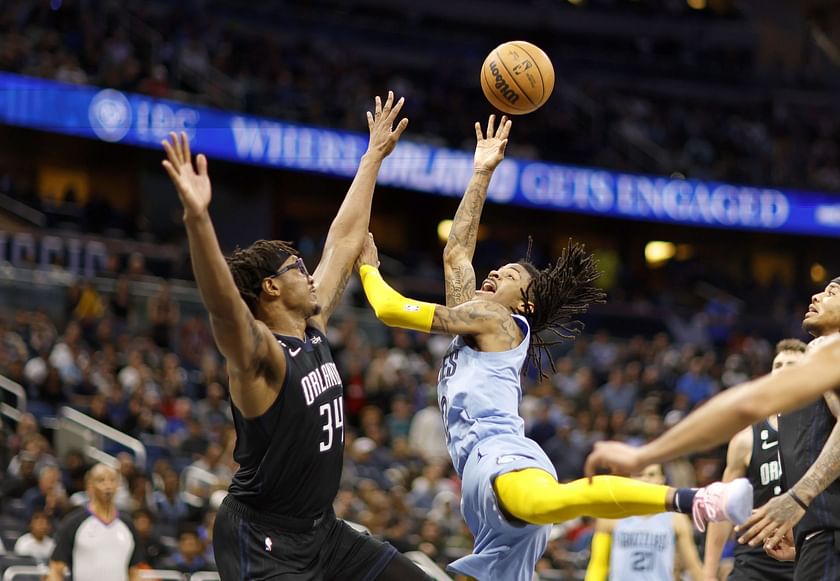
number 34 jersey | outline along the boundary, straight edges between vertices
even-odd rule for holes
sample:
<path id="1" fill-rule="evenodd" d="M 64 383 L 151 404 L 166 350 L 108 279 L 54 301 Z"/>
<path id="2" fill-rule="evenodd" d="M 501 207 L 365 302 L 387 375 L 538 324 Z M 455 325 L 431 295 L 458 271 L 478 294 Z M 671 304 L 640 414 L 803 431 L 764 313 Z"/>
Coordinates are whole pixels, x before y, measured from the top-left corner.
<path id="1" fill-rule="evenodd" d="M 237 407 L 231 403 L 237 439 L 233 457 L 240 466 L 232 481 L 230 495 L 261 513 L 300 518 L 317 518 L 330 507 L 337 493 L 343 464 L 344 432 L 343 386 L 325 336 L 313 327 L 306 327 L 304 339 L 276 335 L 286 361 L 286 376 L 277 378 L 267 377 L 269 382 L 282 387 L 275 400 L 266 412 L 256 418 L 245 418 Z"/>
<path id="2" fill-rule="evenodd" d="M 522 396 L 520 373 L 526 358 L 530 341 L 530 329 L 526 319 L 518 315 L 512 315 L 524 335 L 522 342 L 511 350 L 500 352 L 483 352 L 470 348 L 461 336 L 456 336 L 443 359 L 438 380 L 438 401 L 443 418 L 449 454 L 458 473 L 462 477 L 465 464 L 472 450 L 479 441 L 500 434 L 512 434 L 524 437 L 524 423 L 519 414 L 519 406 Z"/>

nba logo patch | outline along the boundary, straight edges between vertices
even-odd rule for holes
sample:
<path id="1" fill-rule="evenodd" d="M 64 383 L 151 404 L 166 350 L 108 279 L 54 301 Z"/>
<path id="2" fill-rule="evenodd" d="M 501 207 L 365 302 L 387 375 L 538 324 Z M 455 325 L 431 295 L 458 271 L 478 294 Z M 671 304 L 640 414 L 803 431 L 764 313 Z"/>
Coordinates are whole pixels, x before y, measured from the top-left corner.
<path id="1" fill-rule="evenodd" d="M 408 312 L 419 312 L 420 308 L 418 305 L 405 305 L 405 310 Z"/>

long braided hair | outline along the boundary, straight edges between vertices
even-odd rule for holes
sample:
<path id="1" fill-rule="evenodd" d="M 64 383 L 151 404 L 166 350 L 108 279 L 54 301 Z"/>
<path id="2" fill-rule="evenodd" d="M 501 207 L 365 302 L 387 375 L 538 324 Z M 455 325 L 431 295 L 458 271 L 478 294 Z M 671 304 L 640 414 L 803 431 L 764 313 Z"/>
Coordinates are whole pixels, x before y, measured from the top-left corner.
<path id="1" fill-rule="evenodd" d="M 556 262 L 539 271 L 530 261 L 533 241 L 530 237 L 526 257 L 518 262 L 528 271 L 532 278 L 527 288 L 523 290 L 524 314 L 532 329 L 526 371 L 532 364 L 536 366 L 541 376 L 545 376 L 543 369 L 543 355 L 547 357 L 552 371 L 556 370 L 549 350 L 551 346 L 574 339 L 582 331 L 584 324 L 575 317 L 586 312 L 591 304 L 604 302 L 607 294 L 593 283 L 602 275 L 596 259 L 582 244 L 569 241 Z"/>

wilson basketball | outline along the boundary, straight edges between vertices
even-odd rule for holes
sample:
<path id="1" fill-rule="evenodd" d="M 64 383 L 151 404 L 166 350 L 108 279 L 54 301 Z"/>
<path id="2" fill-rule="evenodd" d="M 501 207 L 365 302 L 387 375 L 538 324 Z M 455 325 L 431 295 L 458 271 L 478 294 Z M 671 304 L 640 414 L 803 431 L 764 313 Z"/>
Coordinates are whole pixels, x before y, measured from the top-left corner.
<path id="1" fill-rule="evenodd" d="M 508 114 L 519 115 L 533 112 L 543 105 L 551 95 L 555 80 L 554 68 L 548 56 L 537 46 L 525 41 L 510 41 L 497 46 L 486 58 L 481 69 L 481 87 L 484 94 L 493 107 Z"/>

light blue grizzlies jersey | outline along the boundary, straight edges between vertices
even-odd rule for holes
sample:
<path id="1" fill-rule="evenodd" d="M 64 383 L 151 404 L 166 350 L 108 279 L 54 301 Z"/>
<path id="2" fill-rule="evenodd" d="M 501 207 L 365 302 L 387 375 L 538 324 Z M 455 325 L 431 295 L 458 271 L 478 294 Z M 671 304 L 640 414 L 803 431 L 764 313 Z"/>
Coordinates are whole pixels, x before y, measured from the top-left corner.
<path id="1" fill-rule="evenodd" d="M 663 513 L 645 517 L 632 517 L 619 520 L 614 528 L 611 547 L 609 581 L 671 581 L 674 577 L 674 565 L 675 535 L 673 523 L 675 515 L 670 513 Z"/>
<path id="2" fill-rule="evenodd" d="M 551 527 L 512 522 L 502 513 L 492 485 L 499 474 L 530 468 L 541 469 L 556 478 L 554 467 L 539 445 L 524 436 L 524 423 L 518 412 L 521 396 L 520 371 L 525 361 L 530 341 L 530 328 L 524 316 L 512 315 L 524 335 L 522 342 L 511 350 L 500 352 L 479 352 L 467 346 L 461 336 L 453 340 L 443 361 L 439 377 L 438 397 L 446 430 L 448 448 L 453 464 L 462 480 L 461 512 L 474 538 L 473 553 L 451 563 L 447 569 L 484 581 L 532 581 L 536 564 L 547 546 Z"/>
<path id="3" fill-rule="evenodd" d="M 502 352 L 481 352 L 468 347 L 462 336 L 456 336 L 444 357 L 439 374 L 438 399 L 444 422 L 448 450 L 458 475 L 463 478 L 464 467 L 470 454 L 477 442 L 495 435 L 506 434 L 524 436 L 524 422 L 518 412 L 522 393 L 520 381 L 520 373 L 526 357 L 530 341 L 530 330 L 526 319 L 519 315 L 512 315 L 524 335 L 522 342 L 513 349 Z"/>

